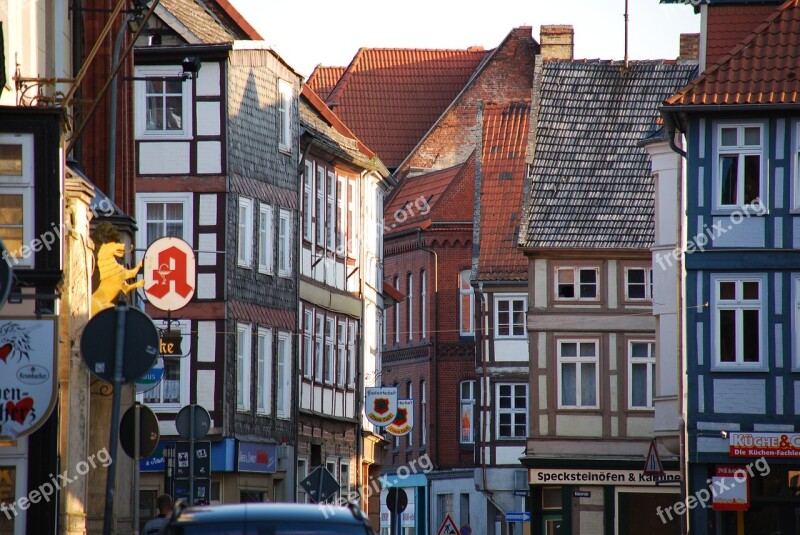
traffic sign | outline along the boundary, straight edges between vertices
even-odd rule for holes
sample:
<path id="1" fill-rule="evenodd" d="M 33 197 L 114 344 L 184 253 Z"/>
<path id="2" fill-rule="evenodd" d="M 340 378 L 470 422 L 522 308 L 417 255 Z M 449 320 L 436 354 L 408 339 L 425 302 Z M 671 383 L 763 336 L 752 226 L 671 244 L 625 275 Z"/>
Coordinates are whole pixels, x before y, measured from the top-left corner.
<path id="1" fill-rule="evenodd" d="M 436 535 L 459 535 L 459 530 L 451 515 L 447 514 Z"/>
<path id="2" fill-rule="evenodd" d="M 460 535 L 472 535 L 472 528 L 467 524 L 465 524 L 461 526 L 460 531 Z"/>
<path id="3" fill-rule="evenodd" d="M 316 503 L 321 503 L 326 501 L 340 490 L 339 484 L 326 468 L 322 466 L 318 466 L 315 470 L 299 483 L 304 489 L 308 495 L 309 499 Z"/>
<path id="4" fill-rule="evenodd" d="M 150 391 L 157 387 L 163 379 L 164 373 L 164 365 L 163 358 L 157 358 L 153 367 L 144 375 L 135 382 L 136 393 L 145 393 Z"/>
<path id="5" fill-rule="evenodd" d="M 158 332 L 151 318 L 140 310 L 130 307 L 125 310 L 125 319 L 122 374 L 122 384 L 128 384 L 142 377 L 154 365 L 158 355 L 159 341 Z M 114 368 L 118 310 L 112 307 L 102 310 L 92 317 L 86 325 L 81 337 L 80 348 L 84 362 L 91 373 L 104 381 L 114 382 Z"/>
<path id="6" fill-rule="evenodd" d="M 195 478 L 210 477 L 210 441 L 195 441 L 194 472 Z M 176 462 L 175 475 L 176 479 L 188 479 L 190 472 L 190 443 L 182 441 L 176 443 Z"/>
<path id="7" fill-rule="evenodd" d="M 505 512 L 505 518 L 506 522 L 530 522 L 531 518 L 531 514 L 525 510 L 521 512 Z"/>
<path id="8" fill-rule="evenodd" d="M 650 444 L 643 471 L 643 474 L 647 476 L 664 476 L 664 469 L 657 451 L 656 440 L 652 439 Z"/>
<path id="9" fill-rule="evenodd" d="M 386 505 L 390 512 L 397 514 L 402 513 L 408 507 L 408 497 L 406 492 L 404 489 L 396 487 L 391 487 L 388 491 L 386 498 Z"/>
<path id="10" fill-rule="evenodd" d="M 158 420 L 153 411 L 146 406 L 137 403 L 126 411 L 120 422 L 120 443 L 124 452 L 131 458 L 136 459 L 135 452 L 135 442 L 137 434 L 139 439 L 139 459 L 150 456 L 154 452 L 160 437 Z M 138 406 L 139 412 L 139 429 L 135 429 L 135 413 Z"/>
<path id="11" fill-rule="evenodd" d="M 199 440 L 206 436 L 210 428 L 210 416 L 208 412 L 204 407 L 194 404 L 183 406 L 176 417 L 175 424 L 179 435 L 185 439 L 192 440 L 190 439 Z M 192 430 L 192 420 L 194 420 L 194 425 Z"/>

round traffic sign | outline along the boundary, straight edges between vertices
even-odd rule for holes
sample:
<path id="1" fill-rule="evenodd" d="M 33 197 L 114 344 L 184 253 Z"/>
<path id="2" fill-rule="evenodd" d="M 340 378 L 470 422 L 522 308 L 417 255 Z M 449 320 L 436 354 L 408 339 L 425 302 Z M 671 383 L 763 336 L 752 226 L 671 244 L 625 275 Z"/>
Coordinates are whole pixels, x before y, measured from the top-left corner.
<path id="1" fill-rule="evenodd" d="M 408 504 L 408 497 L 404 489 L 396 487 L 391 487 L 388 491 L 386 499 L 386 505 L 390 512 L 397 514 L 402 513 L 406 508 Z"/>
<path id="2" fill-rule="evenodd" d="M 183 438 L 189 440 L 199 440 L 206 436 L 210 428 L 210 415 L 204 407 L 194 404 L 183 406 L 176 417 L 175 424 L 179 435 Z M 192 418 L 194 421 L 194 428 L 191 427 Z M 192 431 L 194 432 L 192 437 Z"/>
<path id="3" fill-rule="evenodd" d="M 130 457 L 135 459 L 135 442 L 136 438 L 135 421 L 135 412 L 138 406 L 140 412 L 139 417 L 139 459 L 149 457 L 155 450 L 158 444 L 160 436 L 158 420 L 153 411 L 146 406 L 137 403 L 126 411 L 120 422 L 120 443 L 125 453 Z"/>
<path id="4" fill-rule="evenodd" d="M 172 311 L 182 308 L 191 300 L 194 294 L 196 284 L 194 252 L 189 244 L 179 238 L 171 237 L 164 237 L 153 242 L 148 248 L 145 254 L 143 267 L 144 275 L 144 290 L 149 303 L 161 310 Z"/>
<path id="5" fill-rule="evenodd" d="M 140 310 L 129 307 L 125 313 L 125 322 L 123 352 L 122 383 L 128 384 L 143 376 L 154 365 L 158 355 L 159 341 L 158 332 L 151 318 Z M 81 354 L 86 365 L 95 376 L 109 382 L 113 382 L 117 325 L 117 308 L 109 308 L 101 311 L 91 318 L 85 327 L 80 342 Z"/>

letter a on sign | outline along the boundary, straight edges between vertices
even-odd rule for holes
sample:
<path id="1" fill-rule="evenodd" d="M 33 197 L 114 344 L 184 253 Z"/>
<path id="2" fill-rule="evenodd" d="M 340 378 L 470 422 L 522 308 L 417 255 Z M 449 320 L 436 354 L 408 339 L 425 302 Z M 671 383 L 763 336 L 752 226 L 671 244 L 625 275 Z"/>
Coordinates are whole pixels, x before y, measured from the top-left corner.
<path id="1" fill-rule="evenodd" d="M 164 237 L 153 242 L 148 248 L 144 258 L 144 290 L 149 302 L 158 309 L 169 311 L 178 310 L 187 304 L 194 294 L 195 286 L 195 258 L 191 246 L 182 240 L 174 237 Z"/>
<path id="2" fill-rule="evenodd" d="M 664 471 L 660 458 L 658 454 L 655 439 L 652 439 L 649 448 L 643 472 L 644 475 L 649 476 L 664 476 Z"/>

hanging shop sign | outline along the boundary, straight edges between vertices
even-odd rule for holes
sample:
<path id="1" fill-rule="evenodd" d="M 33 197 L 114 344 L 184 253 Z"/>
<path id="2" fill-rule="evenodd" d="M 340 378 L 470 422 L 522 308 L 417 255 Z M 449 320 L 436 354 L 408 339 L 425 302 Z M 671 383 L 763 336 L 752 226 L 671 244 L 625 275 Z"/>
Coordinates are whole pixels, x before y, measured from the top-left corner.
<path id="1" fill-rule="evenodd" d="M 144 289 L 149 303 L 161 310 L 172 311 L 183 308 L 193 297 L 196 284 L 195 280 L 196 266 L 194 253 L 190 245 L 181 239 L 172 237 L 165 237 L 155 241 L 148 248 L 144 258 Z"/>
<path id="2" fill-rule="evenodd" d="M 713 495 L 712 509 L 716 510 L 733 511 L 744 511 L 749 509 L 750 503 L 749 480 L 749 475 L 744 465 L 716 465 L 715 470 L 715 474 L 711 479 L 712 497 Z"/>
<path id="3" fill-rule="evenodd" d="M 397 413 L 393 421 L 386 426 L 386 430 L 392 435 L 401 436 L 408 434 L 413 429 L 414 421 L 413 399 L 400 399 L 397 403 Z"/>
<path id="4" fill-rule="evenodd" d="M 398 395 L 398 387 L 366 387 L 366 393 L 365 412 L 368 420 L 375 425 L 381 427 L 386 426 L 394 420 L 397 413 Z"/>
<path id="5" fill-rule="evenodd" d="M 750 432 L 742 433 L 732 431 L 729 435 L 729 456 L 734 457 L 755 457 L 778 458 L 800 458 L 800 433 L 764 433 Z"/>
<path id="6" fill-rule="evenodd" d="M 55 317 L 36 319 L 12 318 L 0 318 L 0 439 L 15 439 L 33 432 L 45 422 L 54 408 L 56 400 L 56 363 L 57 333 Z"/>

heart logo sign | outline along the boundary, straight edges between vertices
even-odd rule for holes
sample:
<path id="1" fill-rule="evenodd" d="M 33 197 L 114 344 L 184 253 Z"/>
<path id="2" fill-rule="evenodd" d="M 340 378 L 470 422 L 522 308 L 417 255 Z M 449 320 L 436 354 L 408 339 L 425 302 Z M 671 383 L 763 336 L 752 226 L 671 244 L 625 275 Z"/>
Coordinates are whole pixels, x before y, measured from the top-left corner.
<path id="1" fill-rule="evenodd" d="M 15 404 L 13 401 L 8 401 L 5 408 L 6 412 L 6 419 L 15 421 L 22 425 L 27 419 L 33 408 L 33 399 L 29 397 L 25 397 Z"/>
<path id="2" fill-rule="evenodd" d="M 9 343 L 7 343 L 0 347 L 0 359 L 4 362 L 6 362 L 6 360 L 11 352 L 13 348 L 13 346 Z"/>

